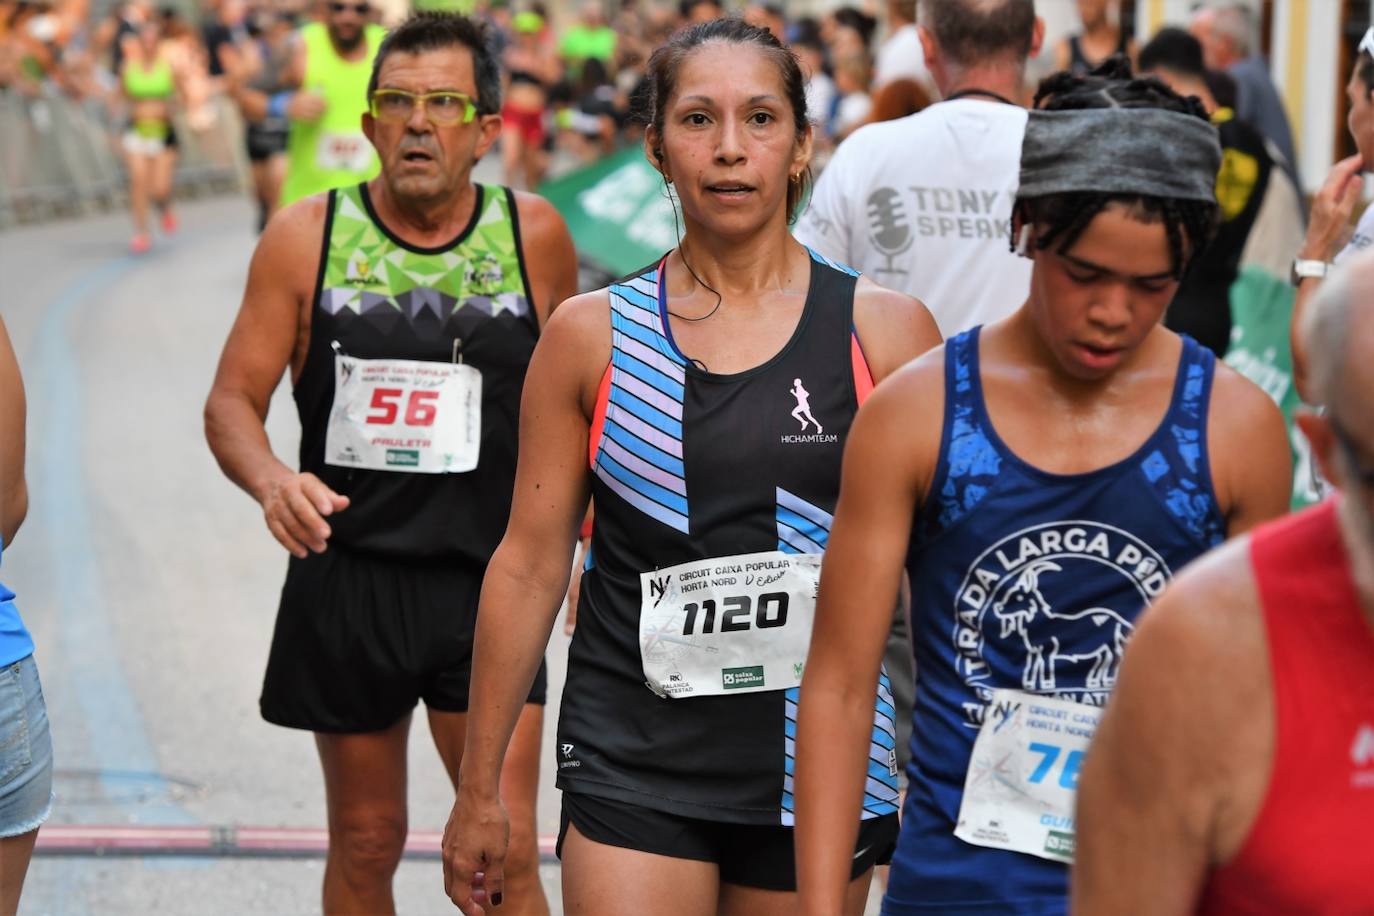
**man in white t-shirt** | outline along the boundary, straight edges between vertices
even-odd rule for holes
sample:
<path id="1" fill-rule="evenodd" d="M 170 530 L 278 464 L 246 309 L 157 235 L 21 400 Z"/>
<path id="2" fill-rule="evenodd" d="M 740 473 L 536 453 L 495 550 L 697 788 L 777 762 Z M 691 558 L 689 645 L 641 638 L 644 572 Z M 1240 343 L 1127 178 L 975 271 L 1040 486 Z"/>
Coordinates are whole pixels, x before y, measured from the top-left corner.
<path id="1" fill-rule="evenodd" d="M 1298 285 L 1293 307 L 1292 334 L 1294 380 L 1299 394 L 1306 403 L 1315 403 L 1308 388 L 1308 356 L 1299 331 L 1305 306 L 1329 269 L 1374 244 L 1374 205 L 1366 208 L 1348 242 L 1341 244 L 1355 207 L 1361 196 L 1364 172 L 1374 171 L 1374 28 L 1370 28 L 1359 43 L 1346 91 L 1350 104 L 1348 127 L 1356 143 L 1358 153 L 1335 164 L 1322 187 L 1314 197 L 1306 237 L 1293 266 L 1293 280 Z"/>
<path id="2" fill-rule="evenodd" d="M 884 86 L 898 79 L 909 79 L 917 81 L 924 89 L 930 82 L 930 75 L 924 63 L 924 53 L 919 40 L 916 19 L 917 0 L 889 0 L 887 5 L 889 34 L 877 51 L 873 74 L 872 89 L 875 93 Z"/>
<path id="3" fill-rule="evenodd" d="M 1031 262 L 1012 254 L 1009 235 L 1026 113 L 1020 106 L 1026 60 L 1039 51 L 1044 31 L 1030 0 L 922 0 L 919 33 L 926 65 L 945 100 L 907 118 L 864 126 L 841 144 L 818 181 L 808 208 L 796 226 L 796 237 L 823 255 L 861 271 L 876 282 L 920 298 L 931 311 L 945 337 L 1010 314 L 1026 299 Z"/>

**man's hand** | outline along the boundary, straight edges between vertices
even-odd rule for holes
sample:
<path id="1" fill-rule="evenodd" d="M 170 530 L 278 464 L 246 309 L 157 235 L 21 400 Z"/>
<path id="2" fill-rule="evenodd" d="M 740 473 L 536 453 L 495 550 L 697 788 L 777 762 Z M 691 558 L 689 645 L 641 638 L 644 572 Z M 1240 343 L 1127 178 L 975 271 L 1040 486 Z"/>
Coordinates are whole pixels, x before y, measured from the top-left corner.
<path id="1" fill-rule="evenodd" d="M 502 902 L 504 863 L 509 843 L 509 818 L 503 804 L 496 795 L 485 798 L 475 797 L 461 787 L 444 832 L 442 847 L 445 892 L 465 916 L 484 916 L 483 904 L 489 900 L 492 906 L 499 906 Z"/>
<path id="2" fill-rule="evenodd" d="M 1314 197 L 1306 239 L 1300 253 L 1300 258 L 1330 262 L 1337 254 L 1362 189 L 1361 175 L 1363 168 L 1362 156 L 1357 154 L 1340 161 L 1332 167 L 1322 187 Z"/>
<path id="3" fill-rule="evenodd" d="M 331 530 L 323 518 L 348 508 L 349 498 L 335 493 L 313 474 L 307 472 L 293 475 L 271 485 L 261 502 L 266 522 L 273 536 L 297 558 L 305 558 L 310 550 L 320 554 L 325 551 Z"/>
<path id="4" fill-rule="evenodd" d="M 291 120 L 311 122 L 318 120 L 324 113 L 327 107 L 327 102 L 322 96 L 308 91 L 300 91 L 293 94 L 287 105 L 286 110 L 287 115 Z"/>

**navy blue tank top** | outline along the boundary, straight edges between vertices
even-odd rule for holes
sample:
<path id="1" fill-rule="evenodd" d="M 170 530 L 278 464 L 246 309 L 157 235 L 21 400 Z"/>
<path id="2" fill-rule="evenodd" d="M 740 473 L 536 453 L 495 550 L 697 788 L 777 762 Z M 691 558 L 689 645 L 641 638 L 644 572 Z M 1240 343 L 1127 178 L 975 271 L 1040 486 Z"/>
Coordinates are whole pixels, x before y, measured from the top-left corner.
<path id="1" fill-rule="evenodd" d="M 684 356 L 671 338 L 660 265 L 610 287 L 613 353 L 598 400 L 590 453 L 596 517 L 558 724 L 557 785 L 565 791 L 613 799 L 686 817 L 715 821 L 790 826 L 793 822 L 792 784 L 798 688 L 666 699 L 647 687 L 639 645 L 641 573 L 689 561 L 766 551 L 822 553 L 838 496 L 844 442 L 870 378 L 853 330 L 853 297 L 858 274 L 813 255 L 808 296 L 792 339 L 769 362 L 729 376 L 705 371 Z M 863 813 L 865 819 L 897 814 L 894 707 L 886 675 L 876 684 L 870 762 Z M 809 414 L 817 425 L 799 428 L 796 382 L 809 391 Z"/>
<path id="2" fill-rule="evenodd" d="M 998 437 L 983 401 L 976 328 L 946 342 L 944 426 L 940 457 L 929 495 L 914 522 L 907 566 L 913 590 L 911 632 L 917 672 L 909 787 L 898 849 L 883 913 L 1064 913 L 1067 909 L 1067 866 L 1034 856 L 968 844 L 954 836 L 971 752 L 991 690 L 1006 688 L 1101 706 L 1116 682 L 1121 655 L 1137 616 L 1179 569 L 1224 539 L 1225 525 L 1210 479 L 1206 435 L 1214 356 L 1185 336 L 1168 414 L 1158 428 L 1130 458 L 1091 472 L 1071 475 L 1047 473 L 1022 461 Z"/>

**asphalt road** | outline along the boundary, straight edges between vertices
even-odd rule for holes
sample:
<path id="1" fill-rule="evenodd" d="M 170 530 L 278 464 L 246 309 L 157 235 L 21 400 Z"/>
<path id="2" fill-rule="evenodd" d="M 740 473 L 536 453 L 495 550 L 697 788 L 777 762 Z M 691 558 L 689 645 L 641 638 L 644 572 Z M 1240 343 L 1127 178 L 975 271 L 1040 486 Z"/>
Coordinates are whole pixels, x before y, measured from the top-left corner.
<path id="1" fill-rule="evenodd" d="M 310 735 L 268 725 L 258 717 L 257 700 L 287 556 L 265 530 L 257 506 L 222 477 L 202 439 L 201 409 L 223 341 L 236 311 L 255 237 L 248 202 L 226 197 L 182 205 L 182 230 L 139 259 L 125 254 L 129 228 L 122 213 L 0 233 L 0 307 L 15 342 L 28 388 L 30 516 L 5 558 L 3 575 L 34 635 L 52 726 L 58 775 L 53 826 L 322 828 L 325 810 L 318 762 Z M 323 860 L 170 856 L 57 856 L 47 853 L 34 858 L 21 907 L 21 914 L 216 914 L 317 912 Z M 452 802 L 451 790 L 419 715 L 411 735 L 410 821 L 412 832 L 441 831 Z M 451 913 L 436 860 L 408 856 L 397 877 L 397 902 L 402 913 Z M 274 398 L 267 428 L 279 456 L 295 455 L 297 426 L 285 385 Z M 566 639 L 558 627 L 549 648 L 551 711 L 564 681 Z M 546 766 L 540 803 L 540 833 L 553 835 L 558 825 L 558 795 Z M 559 867 L 544 866 L 545 884 L 558 913 Z M 545 728 L 545 762 L 553 760 L 552 715 Z"/>

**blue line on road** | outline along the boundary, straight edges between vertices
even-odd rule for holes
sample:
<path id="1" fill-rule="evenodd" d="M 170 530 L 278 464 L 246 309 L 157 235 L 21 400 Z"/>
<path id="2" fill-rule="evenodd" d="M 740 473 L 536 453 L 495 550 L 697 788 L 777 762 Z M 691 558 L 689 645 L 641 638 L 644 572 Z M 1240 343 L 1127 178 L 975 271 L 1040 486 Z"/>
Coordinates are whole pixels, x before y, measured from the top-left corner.
<path id="1" fill-rule="evenodd" d="M 34 393 L 43 392 L 49 409 L 44 410 L 38 452 L 29 463 L 37 480 L 37 497 L 51 522 L 47 525 L 53 569 L 58 571 L 56 587 L 65 664 L 82 709 L 96 767 L 103 772 L 143 771 L 154 800 L 126 813 L 140 822 L 187 826 L 197 821 L 172 798 L 117 651 L 119 644 L 101 580 L 98 555 L 91 534 L 90 503 L 82 461 L 82 372 L 68 333 L 68 323 L 90 297 L 132 270 L 138 263 L 134 257 L 126 256 L 87 271 L 55 299 L 45 314 L 38 335 Z M 110 797 L 125 787 L 123 782 L 102 776 L 102 790 Z"/>

